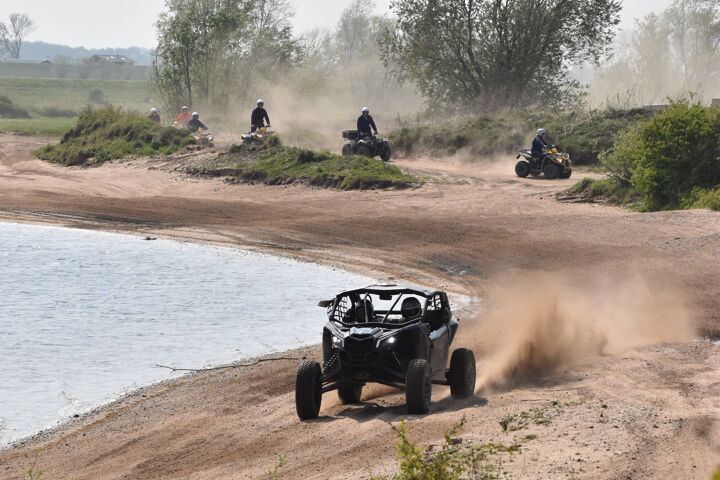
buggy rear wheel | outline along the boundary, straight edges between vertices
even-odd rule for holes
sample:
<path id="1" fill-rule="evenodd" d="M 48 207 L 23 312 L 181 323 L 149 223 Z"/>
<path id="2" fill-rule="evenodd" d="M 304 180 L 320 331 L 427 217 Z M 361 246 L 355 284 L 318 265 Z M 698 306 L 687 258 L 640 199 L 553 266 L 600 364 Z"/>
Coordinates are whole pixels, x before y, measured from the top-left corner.
<path id="1" fill-rule="evenodd" d="M 517 161 L 515 168 L 515 172 L 517 176 L 523 178 L 528 176 L 530 172 L 530 166 L 528 162 L 523 160 L 522 160 L 518 162 Z"/>
<path id="2" fill-rule="evenodd" d="M 321 369 L 319 363 L 312 361 L 304 361 L 299 365 L 296 380 L 296 408 L 298 416 L 302 420 L 317 418 L 319 414 L 322 394 L 321 389 Z"/>
<path id="3" fill-rule="evenodd" d="M 432 385 L 430 375 L 430 370 L 428 362 L 424 359 L 414 359 L 409 364 L 406 375 L 406 407 L 409 414 L 424 414 L 429 412 L 431 403 Z"/>
<path id="4" fill-rule="evenodd" d="M 551 163 L 547 163 L 543 169 L 543 173 L 546 178 L 551 180 L 556 179 L 560 176 L 560 169 L 557 164 Z"/>
<path id="5" fill-rule="evenodd" d="M 466 398 L 470 396 L 474 393 L 476 381 L 476 371 L 475 358 L 472 351 L 464 348 L 459 348 L 454 351 L 451 358 L 450 367 L 448 378 L 451 390 L 452 397 L 456 399 Z"/>
<path id="6" fill-rule="evenodd" d="M 345 144 L 342 148 L 342 155 L 345 156 L 351 156 L 352 154 L 352 148 L 350 144 L 348 143 L 349 144 Z"/>
<path id="7" fill-rule="evenodd" d="M 360 402 L 363 386 L 362 384 L 346 383 L 340 383 L 338 387 L 338 396 L 342 404 L 355 404 Z"/>

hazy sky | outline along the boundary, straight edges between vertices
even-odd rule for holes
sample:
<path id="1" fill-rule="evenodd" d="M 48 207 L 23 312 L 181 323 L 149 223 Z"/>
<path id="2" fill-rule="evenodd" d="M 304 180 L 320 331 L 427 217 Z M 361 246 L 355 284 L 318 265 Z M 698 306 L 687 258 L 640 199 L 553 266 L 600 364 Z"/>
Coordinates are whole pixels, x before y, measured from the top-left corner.
<path id="1" fill-rule="evenodd" d="M 6 19 L 9 13 L 17 12 L 28 13 L 38 26 L 28 39 L 69 45 L 98 48 L 103 47 L 124 47 L 135 46 L 152 47 L 155 43 L 154 23 L 164 6 L 164 0 L 24 0 L 17 2 L 2 0 L 0 4 L 0 19 Z M 341 11 L 350 4 L 352 0 L 291 0 L 296 12 L 293 23 L 297 33 L 316 27 L 332 26 L 336 23 Z M 623 20 L 625 26 L 632 26 L 632 19 L 643 16 L 653 10 L 660 11 L 670 4 L 673 0 L 625 0 Z M 387 12 L 390 0 L 375 0 L 378 12 Z"/>

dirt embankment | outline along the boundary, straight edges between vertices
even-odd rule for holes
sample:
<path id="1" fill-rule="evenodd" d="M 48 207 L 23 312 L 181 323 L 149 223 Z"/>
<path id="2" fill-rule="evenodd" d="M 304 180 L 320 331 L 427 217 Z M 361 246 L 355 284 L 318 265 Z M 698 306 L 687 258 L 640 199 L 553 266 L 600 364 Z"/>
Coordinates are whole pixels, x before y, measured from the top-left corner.
<path id="1" fill-rule="evenodd" d="M 93 170 L 49 166 L 30 157 L 42 140 L 0 135 L 0 217 L 9 220 L 35 221 L 222 243 L 277 252 L 439 286 L 485 298 L 486 313 L 464 312 L 459 343 L 475 347 L 483 390 L 466 402 L 449 401 L 444 388 L 438 386 L 431 415 L 407 419 L 411 437 L 425 443 L 438 443 L 444 431 L 465 416 L 464 443 L 523 441 L 522 451 L 502 467 L 510 478 L 708 478 L 720 455 L 720 345 L 691 341 L 698 332 L 720 333 L 720 268 L 720 213 L 701 211 L 640 214 L 596 205 L 558 203 L 554 195 L 569 184 L 563 181 L 520 180 L 512 176 L 512 160 L 501 167 L 453 165 L 431 161 L 400 163 L 405 167 L 443 179 L 414 190 L 347 192 L 290 186 L 229 185 L 219 180 L 199 180 L 183 176 L 162 160 L 115 162 Z M 341 406 L 329 399 L 318 421 L 300 423 L 293 405 L 294 362 L 280 361 L 199 374 L 145 389 L 52 434 L 0 454 L 0 479 L 17 479 L 36 456 L 48 479 L 191 478 L 263 478 L 279 453 L 287 456 L 284 478 L 360 478 L 393 470 L 394 437 L 387 423 L 405 418 L 401 394 L 378 395 L 359 406 Z M 543 419 L 503 432 L 498 422 L 524 418 L 522 411 Z M 298 357 L 318 357 L 313 347 L 292 354 Z"/>

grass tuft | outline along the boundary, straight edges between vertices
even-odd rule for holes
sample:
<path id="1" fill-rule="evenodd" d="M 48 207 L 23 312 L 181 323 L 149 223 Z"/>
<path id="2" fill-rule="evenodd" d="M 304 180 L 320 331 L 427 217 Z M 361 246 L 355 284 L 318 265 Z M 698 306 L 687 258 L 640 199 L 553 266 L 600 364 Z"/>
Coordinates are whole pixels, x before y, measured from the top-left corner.
<path id="1" fill-rule="evenodd" d="M 625 205 L 629 206 L 638 205 L 642 198 L 641 194 L 629 184 L 620 181 L 614 178 L 597 179 L 585 178 L 564 192 L 572 197 L 584 199 L 589 202 L 607 203 L 614 205 Z"/>
<path id="2" fill-rule="evenodd" d="M 234 145 L 226 153 L 203 165 L 189 167 L 186 171 L 190 174 L 208 176 L 224 176 L 233 178 L 240 182 L 258 182 L 270 185 L 301 183 L 321 187 L 345 189 L 404 188 L 420 183 L 423 179 L 403 173 L 397 166 L 383 162 L 378 159 L 359 156 L 346 157 L 334 154 L 283 146 L 275 136 L 273 140 L 263 145 Z"/>
<path id="3" fill-rule="evenodd" d="M 148 119 L 125 112 L 119 108 L 110 106 L 99 109 L 86 108 L 73 128 L 66 132 L 59 144 L 46 146 L 34 152 L 37 157 L 54 163 L 66 165 L 97 165 L 109 160 L 130 156 L 146 156 L 160 154 L 169 154 L 195 142 L 187 130 L 161 126 Z"/>

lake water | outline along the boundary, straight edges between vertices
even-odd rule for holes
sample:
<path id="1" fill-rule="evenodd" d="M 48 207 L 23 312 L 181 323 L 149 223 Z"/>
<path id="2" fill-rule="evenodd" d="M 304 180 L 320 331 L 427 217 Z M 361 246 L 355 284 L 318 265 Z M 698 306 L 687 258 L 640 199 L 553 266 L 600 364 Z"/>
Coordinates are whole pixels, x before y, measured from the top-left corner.
<path id="1" fill-rule="evenodd" d="M 239 359 L 320 342 L 322 325 L 326 322 L 325 310 L 317 307 L 318 300 L 332 297 L 338 291 L 372 283 L 371 279 L 327 267 L 227 248 L 199 245 L 166 240 L 144 241 L 141 237 L 53 227 L 0 223 L 0 442 L 0 446 L 33 433 L 103 403 L 109 402 L 138 387 L 178 375 L 154 365 L 194 368 L 228 363 Z"/>

